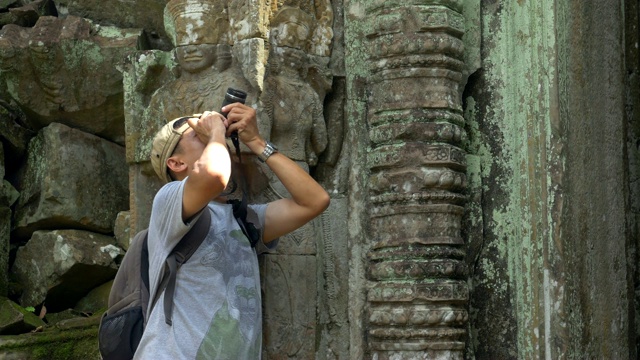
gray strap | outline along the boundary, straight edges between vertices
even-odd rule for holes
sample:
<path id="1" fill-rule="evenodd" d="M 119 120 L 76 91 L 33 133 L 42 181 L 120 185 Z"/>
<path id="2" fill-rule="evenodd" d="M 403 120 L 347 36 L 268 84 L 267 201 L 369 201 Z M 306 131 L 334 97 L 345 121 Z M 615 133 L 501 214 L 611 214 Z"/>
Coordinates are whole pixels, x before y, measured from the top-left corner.
<path id="1" fill-rule="evenodd" d="M 200 217 L 194 225 L 175 247 L 167 258 L 159 286 L 152 304 L 154 306 L 163 290 L 164 290 L 164 305 L 165 321 L 168 325 L 172 325 L 172 319 L 173 299 L 175 292 L 175 288 L 177 272 L 181 265 L 187 262 L 191 256 L 198 248 L 207 236 L 210 227 L 211 219 L 211 213 L 207 206 L 202 210 L 204 211 Z"/>
<path id="2" fill-rule="evenodd" d="M 172 319 L 173 299 L 175 291 L 176 277 L 178 267 L 174 253 L 167 258 L 166 262 L 168 269 L 168 278 L 166 286 L 164 293 L 164 305 L 165 321 L 170 327 L 172 324 Z"/>

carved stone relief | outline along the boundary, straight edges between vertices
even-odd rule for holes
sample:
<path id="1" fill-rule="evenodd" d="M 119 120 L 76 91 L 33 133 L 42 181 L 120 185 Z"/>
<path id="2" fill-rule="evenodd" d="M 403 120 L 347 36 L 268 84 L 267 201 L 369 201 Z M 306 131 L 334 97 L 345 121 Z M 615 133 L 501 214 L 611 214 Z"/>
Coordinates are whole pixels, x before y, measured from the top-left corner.
<path id="1" fill-rule="evenodd" d="M 168 3 L 165 9 L 165 27 L 175 47 L 175 57 L 178 65 L 175 70 L 177 78 L 158 89 L 153 96 L 149 108 L 151 117 L 160 117 L 168 121 L 176 117 L 198 113 L 208 110 L 218 110 L 228 86 L 248 92 L 247 104 L 253 104 L 256 100 L 256 92 L 251 85 L 244 77 L 239 64 L 233 60 L 232 51 L 229 42 L 229 21 L 225 4 L 217 1 L 207 1 L 173 0 Z"/>
<path id="2" fill-rule="evenodd" d="M 368 234 L 369 239 L 367 305 L 368 352 L 376 359 L 431 358 L 462 359 L 466 339 L 468 290 L 466 283 L 467 272 L 461 229 L 466 184 L 465 171 L 465 152 L 459 147 L 466 138 L 459 87 L 462 80 L 464 20 L 462 14 L 463 1 L 430 1 L 420 5 L 411 5 L 372 3 L 367 5 L 369 64 L 367 121 L 371 146 L 367 155 L 367 165 L 370 171 L 369 186 L 370 204 Z"/>
<path id="3" fill-rule="evenodd" d="M 316 308 L 317 299 L 316 268 L 316 257 L 301 255 L 271 255 L 261 258 L 261 270 L 263 293 L 263 301 L 265 305 L 264 318 L 264 331 L 268 338 L 263 344 L 263 358 L 268 359 L 286 358 L 303 359 L 314 359 L 315 343 L 308 339 L 314 339 L 317 331 Z"/>
<path id="4" fill-rule="evenodd" d="M 324 151 L 327 145 L 327 134 L 326 125 L 323 114 L 322 104 L 317 93 L 305 79 L 305 53 L 298 49 L 283 47 L 274 49 L 270 56 L 270 73 L 265 82 L 265 91 L 263 97 L 265 112 L 269 117 L 271 125 L 271 140 L 278 145 L 280 150 L 294 160 L 304 162 L 312 166 L 317 164 L 319 155 Z"/>
<path id="5" fill-rule="evenodd" d="M 96 26 L 87 20 L 71 16 L 64 19 L 48 16 L 40 17 L 33 28 L 23 28 L 11 24 L 4 26 L 0 32 L 0 67 L 10 95 L 26 113 L 32 127 L 39 129 L 55 121 L 66 124 L 120 143 L 124 142 L 122 74 L 116 69 L 125 54 L 136 50 L 141 31 Z"/>

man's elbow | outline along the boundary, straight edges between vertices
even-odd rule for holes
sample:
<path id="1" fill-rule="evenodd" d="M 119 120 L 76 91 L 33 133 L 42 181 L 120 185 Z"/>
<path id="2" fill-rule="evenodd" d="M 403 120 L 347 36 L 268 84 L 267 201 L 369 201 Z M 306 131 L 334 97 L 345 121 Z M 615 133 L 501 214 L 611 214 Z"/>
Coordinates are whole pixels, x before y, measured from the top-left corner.
<path id="1" fill-rule="evenodd" d="M 207 184 L 213 189 L 220 187 L 222 192 L 229 182 L 231 170 L 223 167 L 219 167 L 207 166 L 208 164 L 196 163 L 190 177 L 201 179 L 203 183 Z"/>
<path id="2" fill-rule="evenodd" d="M 319 194 L 318 195 L 315 208 L 316 212 L 316 216 L 320 215 L 323 212 L 329 207 L 330 203 L 330 198 L 329 194 L 325 191 L 324 190 Z"/>

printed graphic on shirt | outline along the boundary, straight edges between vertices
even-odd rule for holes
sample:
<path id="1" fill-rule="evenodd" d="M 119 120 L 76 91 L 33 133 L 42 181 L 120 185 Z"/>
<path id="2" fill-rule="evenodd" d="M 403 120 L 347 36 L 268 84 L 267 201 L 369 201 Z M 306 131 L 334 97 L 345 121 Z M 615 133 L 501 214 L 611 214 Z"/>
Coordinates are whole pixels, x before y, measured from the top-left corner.
<path id="1" fill-rule="evenodd" d="M 226 285 L 226 301 L 213 317 L 211 323 L 197 352 L 197 359 L 257 359 L 260 355 L 260 309 L 259 285 L 251 266 L 253 251 L 247 251 L 248 241 L 242 232 L 238 230 L 233 230 L 228 237 L 220 237 L 221 243 L 203 257 L 202 263 L 207 266 L 213 267 L 221 272 Z"/>

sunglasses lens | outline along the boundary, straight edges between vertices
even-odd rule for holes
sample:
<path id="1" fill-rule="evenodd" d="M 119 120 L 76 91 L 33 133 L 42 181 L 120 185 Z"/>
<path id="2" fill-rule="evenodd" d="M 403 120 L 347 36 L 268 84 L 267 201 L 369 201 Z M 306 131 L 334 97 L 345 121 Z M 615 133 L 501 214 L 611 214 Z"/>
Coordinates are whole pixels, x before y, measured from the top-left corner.
<path id="1" fill-rule="evenodd" d="M 173 127 L 174 130 L 178 130 L 180 128 L 186 123 L 189 118 L 190 117 L 184 117 L 180 118 L 174 122 Z"/>

